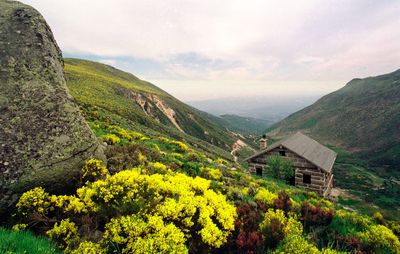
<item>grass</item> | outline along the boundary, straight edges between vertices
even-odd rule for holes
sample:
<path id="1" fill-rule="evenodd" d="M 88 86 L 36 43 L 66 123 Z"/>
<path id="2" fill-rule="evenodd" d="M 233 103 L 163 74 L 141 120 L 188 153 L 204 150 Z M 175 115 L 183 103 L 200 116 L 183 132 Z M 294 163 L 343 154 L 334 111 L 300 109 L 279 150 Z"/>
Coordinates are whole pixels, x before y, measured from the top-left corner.
<path id="1" fill-rule="evenodd" d="M 63 253 L 57 249 L 56 246 L 47 239 L 43 237 L 39 237 L 28 231 L 16 232 L 11 231 L 4 228 L 0 228 L 0 253 L 5 254 L 42 254 Z"/>
<path id="2" fill-rule="evenodd" d="M 85 114 L 86 119 L 90 122 L 97 120 L 131 129 L 135 129 L 141 132 L 152 132 L 159 136 L 168 136 L 188 143 L 208 153 L 222 154 L 226 159 L 233 159 L 229 154 L 231 145 L 236 141 L 224 127 L 213 122 L 203 113 L 181 102 L 155 86 L 130 74 L 100 63 L 76 59 L 65 59 L 65 71 L 68 89 Z M 156 96 L 166 105 L 175 111 L 176 120 L 185 133 L 180 132 L 163 112 L 157 107 L 155 102 L 149 99 L 148 96 Z M 145 112 L 137 102 L 137 96 L 141 97 L 146 103 L 148 112 Z"/>
<path id="3" fill-rule="evenodd" d="M 400 202 L 397 193 L 391 193 L 392 187 L 385 186 L 386 179 L 375 173 L 376 169 L 372 169 L 363 161 L 357 157 L 352 155 L 343 149 L 332 147 L 330 147 L 338 153 L 338 157 L 334 166 L 335 183 L 336 187 L 347 190 L 351 196 L 344 198 L 339 198 L 338 203 L 342 205 L 359 211 L 365 214 L 371 215 L 379 210 L 385 217 L 391 219 L 398 219 L 400 216 Z"/>

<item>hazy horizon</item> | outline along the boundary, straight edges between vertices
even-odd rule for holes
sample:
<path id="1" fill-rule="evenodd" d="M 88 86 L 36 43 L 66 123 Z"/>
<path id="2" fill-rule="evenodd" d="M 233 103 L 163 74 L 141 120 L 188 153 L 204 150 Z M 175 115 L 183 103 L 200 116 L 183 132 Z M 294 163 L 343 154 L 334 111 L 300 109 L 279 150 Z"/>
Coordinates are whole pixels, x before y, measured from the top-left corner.
<path id="1" fill-rule="evenodd" d="M 141 1 L 120 0 L 116 1 L 92 0 L 81 1 L 23 0 L 41 12 L 49 24 L 65 56 L 95 60 L 129 72 L 160 87 L 183 101 L 191 101 L 232 97 L 275 96 L 321 96 L 338 89 L 353 78 L 371 76 L 392 72 L 400 67 L 400 28 L 400 1 L 375 1 L 371 0 L 331 1 L 229 1 Z"/>

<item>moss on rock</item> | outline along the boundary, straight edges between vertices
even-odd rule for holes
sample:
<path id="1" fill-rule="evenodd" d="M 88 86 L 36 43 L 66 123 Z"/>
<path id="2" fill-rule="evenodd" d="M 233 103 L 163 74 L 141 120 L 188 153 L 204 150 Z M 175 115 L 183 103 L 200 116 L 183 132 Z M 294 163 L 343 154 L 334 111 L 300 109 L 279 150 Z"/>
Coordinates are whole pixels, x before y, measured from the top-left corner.
<path id="1" fill-rule="evenodd" d="M 102 157 L 102 150 L 96 138 L 89 128 L 72 98 L 68 92 L 63 71 L 63 61 L 61 52 L 46 21 L 36 10 L 31 7 L 15 1 L 0 1 L 0 214 L 12 206 L 18 194 L 34 186 L 45 186 L 49 191 L 61 193 L 73 188 L 82 163 L 90 157 Z"/>

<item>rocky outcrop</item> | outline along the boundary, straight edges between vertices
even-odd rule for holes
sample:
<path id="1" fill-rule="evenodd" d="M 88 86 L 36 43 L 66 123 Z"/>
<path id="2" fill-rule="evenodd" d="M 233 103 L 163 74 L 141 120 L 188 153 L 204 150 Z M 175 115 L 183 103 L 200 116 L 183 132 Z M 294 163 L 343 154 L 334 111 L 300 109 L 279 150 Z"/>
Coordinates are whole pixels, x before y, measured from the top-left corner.
<path id="1" fill-rule="evenodd" d="M 140 106 L 144 113 L 150 116 L 158 122 L 161 122 L 157 115 L 159 115 L 155 112 L 155 108 L 157 108 L 161 114 L 167 118 L 179 131 L 184 132 L 184 131 L 178 123 L 178 122 L 175 110 L 173 109 L 164 101 L 158 96 L 154 94 L 143 93 L 143 94 L 135 92 L 130 92 L 125 95 L 126 97 L 133 100 Z"/>
<path id="2" fill-rule="evenodd" d="M 14 204 L 20 193 L 34 186 L 43 186 L 53 192 L 66 192 L 74 187 L 77 175 L 83 162 L 90 157 L 102 157 L 101 147 L 74 103 L 72 98 L 68 93 L 63 72 L 63 58 L 49 27 L 41 15 L 34 9 L 18 2 L 1 0 L 0 5 L 0 213 L 5 211 L 9 206 Z"/>

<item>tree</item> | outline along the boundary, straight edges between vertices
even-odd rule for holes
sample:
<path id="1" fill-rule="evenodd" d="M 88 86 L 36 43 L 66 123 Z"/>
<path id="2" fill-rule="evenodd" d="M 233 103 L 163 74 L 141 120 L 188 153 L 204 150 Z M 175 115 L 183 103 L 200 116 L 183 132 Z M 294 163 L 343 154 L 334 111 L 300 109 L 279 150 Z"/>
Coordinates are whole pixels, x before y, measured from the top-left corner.
<path id="1" fill-rule="evenodd" d="M 294 170 L 292 162 L 288 159 L 282 158 L 279 156 L 269 156 L 267 160 L 267 172 L 268 172 L 275 178 L 287 181 L 288 182 L 293 178 L 295 173 Z"/>

